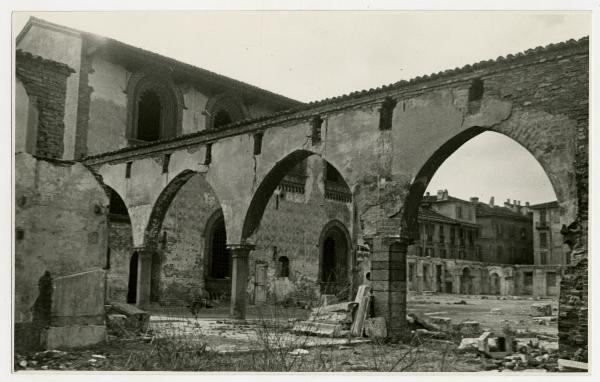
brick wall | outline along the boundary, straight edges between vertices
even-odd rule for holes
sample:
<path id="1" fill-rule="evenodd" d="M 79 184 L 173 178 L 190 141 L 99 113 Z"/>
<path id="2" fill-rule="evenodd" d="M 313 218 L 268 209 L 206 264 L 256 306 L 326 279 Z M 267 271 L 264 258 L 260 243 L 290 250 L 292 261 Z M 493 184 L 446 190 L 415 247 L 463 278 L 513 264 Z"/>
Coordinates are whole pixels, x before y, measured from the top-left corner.
<path id="1" fill-rule="evenodd" d="M 38 120 L 36 147 L 35 151 L 38 156 L 52 158 L 62 158 L 64 147 L 64 125 L 66 86 L 67 77 L 75 71 L 65 65 L 41 58 L 17 49 L 16 56 L 16 76 L 23 84 L 29 97 L 33 97 L 37 100 Z"/>
<path id="2" fill-rule="evenodd" d="M 574 265 L 566 268 L 560 285 L 559 314 L 558 326 L 559 334 L 559 348 L 561 358 L 572 359 L 580 361 L 587 362 L 588 322 L 588 263 L 587 258 L 583 258 Z"/>

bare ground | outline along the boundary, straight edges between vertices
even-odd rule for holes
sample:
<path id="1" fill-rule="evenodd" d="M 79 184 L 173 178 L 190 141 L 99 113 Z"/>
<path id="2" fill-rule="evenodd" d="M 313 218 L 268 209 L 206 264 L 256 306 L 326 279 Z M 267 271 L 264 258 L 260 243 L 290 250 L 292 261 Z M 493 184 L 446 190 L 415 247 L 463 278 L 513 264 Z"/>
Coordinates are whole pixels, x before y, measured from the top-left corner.
<path id="1" fill-rule="evenodd" d="M 90 348 L 64 352 L 54 351 L 15 354 L 15 370 L 70 370 L 127 371 L 131 370 L 202 371 L 298 371 L 341 372 L 346 371 L 441 372 L 477 372 L 502 369 L 499 362 L 487 358 L 475 351 L 462 351 L 457 349 L 460 338 L 436 339 L 413 332 L 401 341 L 370 341 L 366 339 L 328 338 L 291 334 L 289 328 L 294 320 L 306 318 L 308 311 L 304 309 L 273 307 L 250 307 L 249 321 L 233 322 L 227 319 L 227 306 L 202 310 L 195 318 L 186 310 L 164 308 L 153 313 L 150 334 L 128 338 L 111 336 L 108 342 Z M 539 326 L 529 314 L 531 304 L 541 302 L 527 297 L 518 299 L 498 299 L 494 296 L 425 295 L 410 295 L 408 301 L 408 311 L 422 313 L 434 313 L 438 316 L 450 317 L 455 324 L 469 319 L 480 322 L 482 329 L 498 331 L 507 326 L 516 331 L 518 336 L 526 337 L 538 333 L 552 337 L 557 333 L 556 322 Z M 491 309 L 499 309 L 502 314 L 491 313 Z M 540 367 L 539 372 L 547 371 Z"/>

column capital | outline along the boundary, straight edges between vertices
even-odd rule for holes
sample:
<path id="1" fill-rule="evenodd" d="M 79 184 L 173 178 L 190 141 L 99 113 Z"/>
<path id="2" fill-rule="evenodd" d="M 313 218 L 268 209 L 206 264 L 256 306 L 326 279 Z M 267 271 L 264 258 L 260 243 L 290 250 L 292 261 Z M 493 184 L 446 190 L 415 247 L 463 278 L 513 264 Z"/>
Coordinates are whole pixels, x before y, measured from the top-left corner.
<path id="1" fill-rule="evenodd" d="M 150 256 L 154 251 L 155 253 L 155 249 L 147 247 L 141 246 L 137 246 L 139 247 L 133 247 L 132 251 L 138 253 L 138 256 Z"/>
<path id="2" fill-rule="evenodd" d="M 238 258 L 240 258 L 249 256 L 249 252 L 255 249 L 255 245 L 254 244 L 246 243 L 241 243 L 237 244 L 227 244 L 226 247 L 231 253 L 232 258 L 240 257 Z"/>

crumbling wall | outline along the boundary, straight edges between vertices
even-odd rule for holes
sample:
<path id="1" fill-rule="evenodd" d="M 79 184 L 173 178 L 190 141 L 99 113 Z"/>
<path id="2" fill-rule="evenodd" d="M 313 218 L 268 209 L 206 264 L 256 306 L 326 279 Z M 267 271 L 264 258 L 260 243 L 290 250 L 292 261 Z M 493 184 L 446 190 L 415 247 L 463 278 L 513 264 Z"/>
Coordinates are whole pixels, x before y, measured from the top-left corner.
<path id="1" fill-rule="evenodd" d="M 93 174 L 81 164 L 68 162 L 57 162 L 37 159 L 26 153 L 18 153 L 15 157 L 15 230 L 15 302 L 14 309 L 16 326 L 33 322 L 32 307 L 38 296 L 38 279 L 48 271 L 54 278 L 90 270 L 101 269 L 105 264 L 107 237 L 106 217 L 104 208 L 108 203 L 106 195 Z M 98 289 L 104 285 L 96 285 Z"/>
<path id="2" fill-rule="evenodd" d="M 35 142 L 33 150 L 37 155 L 50 158 L 62 158 L 65 150 L 64 140 L 65 132 L 65 104 L 67 88 L 67 79 L 74 71 L 67 66 L 18 50 L 16 54 L 16 76 L 22 83 L 30 99 L 34 100 L 38 117 L 36 132 L 38 138 L 30 137 Z M 28 126 L 18 124 L 15 128 L 19 131 L 26 131 Z"/>
<path id="3" fill-rule="evenodd" d="M 77 119 L 79 82 L 79 75 L 81 63 L 82 44 L 81 36 L 77 33 L 66 31 L 59 26 L 54 27 L 38 23 L 38 19 L 32 18 L 33 23 L 18 36 L 17 43 L 17 49 L 47 61 L 57 63 L 61 66 L 70 68 L 70 72 L 64 83 L 64 89 L 60 106 L 53 109 L 53 113 L 61 113 L 60 120 L 62 124 L 60 137 L 56 136 L 44 138 L 44 135 L 39 135 L 37 140 L 44 139 L 51 140 L 57 147 L 53 150 L 57 150 L 60 140 L 60 151 L 49 151 L 50 155 L 38 151 L 38 155 L 64 159 L 74 159 L 74 154 Z M 50 84 L 57 79 L 53 75 L 44 70 L 33 71 L 34 76 Z M 47 98 L 50 103 L 55 96 L 51 93 L 45 93 L 42 98 Z M 19 54 L 17 54 L 17 75 L 19 75 Z M 40 113 L 40 124 L 42 124 L 42 113 Z"/>

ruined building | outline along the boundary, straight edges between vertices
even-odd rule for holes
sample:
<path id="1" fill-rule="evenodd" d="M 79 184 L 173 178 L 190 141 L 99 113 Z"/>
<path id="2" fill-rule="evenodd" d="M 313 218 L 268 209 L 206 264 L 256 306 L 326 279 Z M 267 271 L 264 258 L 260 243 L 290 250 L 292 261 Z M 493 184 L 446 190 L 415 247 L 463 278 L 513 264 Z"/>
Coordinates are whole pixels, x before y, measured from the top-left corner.
<path id="1" fill-rule="evenodd" d="M 155 304 L 180 304 L 200 296 L 230 299 L 232 317 L 245 318 L 246 304 L 285 298 L 308 299 L 325 292 L 352 295 L 365 276 L 358 267 L 358 244 L 371 237 L 370 275 L 376 316 L 386 317 L 388 334 L 395 336 L 405 331 L 407 249 L 416 238 L 418 209 L 428 182 L 443 161 L 463 144 L 480 133 L 491 130 L 507 135 L 528 149 L 548 175 L 557 196 L 560 223 L 573 254 L 561 286 L 561 347 L 580 346 L 587 333 L 588 38 L 566 42 L 378 88 L 307 104 L 119 42 L 32 18 L 17 38 L 15 73 L 15 328 L 19 341 L 26 337 L 50 347 L 88 344 L 105 338 L 103 303 L 115 299 L 151 308 Z"/>

